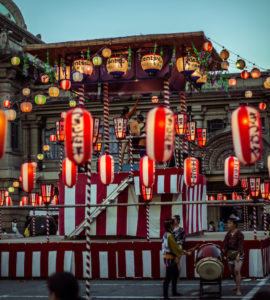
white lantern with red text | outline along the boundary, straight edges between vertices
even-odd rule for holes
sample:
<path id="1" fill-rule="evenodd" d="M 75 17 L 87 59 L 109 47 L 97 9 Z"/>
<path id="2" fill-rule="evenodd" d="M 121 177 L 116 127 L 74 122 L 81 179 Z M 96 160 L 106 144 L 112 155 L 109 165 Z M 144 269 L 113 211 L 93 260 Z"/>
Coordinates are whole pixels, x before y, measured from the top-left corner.
<path id="1" fill-rule="evenodd" d="M 21 174 L 22 180 L 21 185 L 24 192 L 31 192 L 35 185 L 36 169 L 32 162 L 28 162 L 30 163 L 23 163 L 21 166 Z"/>
<path id="2" fill-rule="evenodd" d="M 150 187 L 153 186 L 155 178 L 155 162 L 152 160 L 146 155 L 140 159 L 140 183 L 146 187 Z"/>
<path id="3" fill-rule="evenodd" d="M 102 183 L 107 185 L 112 183 L 114 179 L 114 159 L 111 155 L 107 154 L 103 154 L 99 159 L 98 161 L 99 163 L 99 171 L 100 179 Z"/>
<path id="4" fill-rule="evenodd" d="M 224 180 L 226 185 L 230 187 L 234 187 L 234 186 L 238 185 L 239 181 L 240 167 L 240 163 L 237 157 L 231 156 L 227 158 L 226 158 L 224 162 Z"/>
<path id="5" fill-rule="evenodd" d="M 65 144 L 66 156 L 72 161 L 76 164 L 82 164 L 87 162 L 91 158 L 92 150 L 93 126 L 93 118 L 89 112 L 82 108 L 76 108 L 69 111 L 65 119 L 65 124 L 64 128 L 65 132 Z"/>
<path id="6" fill-rule="evenodd" d="M 149 158 L 157 162 L 161 163 L 170 160 L 173 154 L 174 148 L 175 129 L 174 124 L 174 116 L 173 112 L 168 107 L 157 106 L 148 112 L 146 123 L 146 144 L 147 154 Z"/>
<path id="7" fill-rule="evenodd" d="M 66 157 L 63 161 L 62 168 L 62 178 L 64 185 L 65 185 L 71 188 L 72 187 L 76 184 L 77 178 L 77 167 L 74 162 L 73 162 L 67 158 Z"/>
<path id="8" fill-rule="evenodd" d="M 235 154 L 239 161 L 246 165 L 250 165 L 254 163 L 261 159 L 262 153 L 262 131 L 261 120 L 259 112 L 253 107 L 248 105 L 246 106 L 242 105 L 232 112 L 231 123 L 233 142 Z"/>
<path id="9" fill-rule="evenodd" d="M 199 178 L 199 160 L 194 157 L 189 157 L 184 160 L 184 181 L 187 186 L 192 187 L 198 184 Z"/>

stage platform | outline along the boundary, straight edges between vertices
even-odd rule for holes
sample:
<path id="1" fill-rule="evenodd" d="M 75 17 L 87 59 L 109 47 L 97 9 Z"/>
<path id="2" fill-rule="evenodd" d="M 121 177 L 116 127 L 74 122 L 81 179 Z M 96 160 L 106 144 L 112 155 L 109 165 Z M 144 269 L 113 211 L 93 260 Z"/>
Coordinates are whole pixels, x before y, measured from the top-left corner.
<path id="1" fill-rule="evenodd" d="M 69 241 L 60 236 L 50 236 L 50 243 L 46 243 L 46 237 L 37 237 L 6 239 L 0 240 L 0 273 L 2 278 L 46 278 L 55 271 L 71 271 L 79 278 L 85 278 L 85 272 L 86 249 L 84 240 Z M 93 239 L 91 247 L 91 278 L 96 279 L 150 278 L 154 279 L 163 278 L 165 274 L 165 268 L 161 251 L 161 239 L 154 239 L 148 242 L 144 239 L 103 239 Z M 242 272 L 244 277 L 260 278 L 265 276 L 270 273 L 270 242 L 269 238 L 264 238 L 264 233 L 259 231 L 257 240 L 253 240 L 253 232 L 244 232 L 245 238 L 244 246 L 245 258 Z M 189 248 L 198 244 L 202 244 L 211 242 L 216 244 L 221 245 L 226 233 L 211 232 L 198 236 L 188 237 L 185 248 Z M 182 256 L 182 264 L 181 277 L 190 279 L 199 277 L 194 268 L 196 253 L 188 257 Z M 226 265 L 224 277 L 228 277 L 228 271 Z"/>

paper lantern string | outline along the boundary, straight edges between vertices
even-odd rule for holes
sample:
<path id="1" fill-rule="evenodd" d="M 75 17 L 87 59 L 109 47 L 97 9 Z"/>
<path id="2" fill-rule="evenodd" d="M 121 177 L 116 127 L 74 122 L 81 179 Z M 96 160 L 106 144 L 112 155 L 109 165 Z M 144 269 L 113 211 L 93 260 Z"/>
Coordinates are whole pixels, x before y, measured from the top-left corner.
<path id="1" fill-rule="evenodd" d="M 23 74 L 26 78 L 28 76 L 28 72 L 29 64 L 27 62 L 27 58 L 25 54 L 23 56 Z"/>
<path id="2" fill-rule="evenodd" d="M 129 45 L 128 59 L 128 70 L 132 69 L 131 68 L 131 48 Z"/>
<path id="3" fill-rule="evenodd" d="M 104 88 L 103 92 L 104 96 L 104 130 L 105 148 L 105 153 L 108 154 L 109 154 L 109 144 L 108 142 L 110 137 L 109 136 L 109 105 L 108 88 L 108 83 L 104 83 Z"/>
<path id="4" fill-rule="evenodd" d="M 174 45 L 174 46 L 171 59 L 170 63 L 170 67 L 172 67 L 175 61 L 176 47 L 176 45 Z"/>
<path id="5" fill-rule="evenodd" d="M 87 52 L 87 59 L 90 60 L 90 51 L 88 47 Z"/>
<path id="6" fill-rule="evenodd" d="M 170 97 L 169 84 L 168 80 L 165 80 L 164 83 L 164 104 L 166 107 L 170 107 Z"/>

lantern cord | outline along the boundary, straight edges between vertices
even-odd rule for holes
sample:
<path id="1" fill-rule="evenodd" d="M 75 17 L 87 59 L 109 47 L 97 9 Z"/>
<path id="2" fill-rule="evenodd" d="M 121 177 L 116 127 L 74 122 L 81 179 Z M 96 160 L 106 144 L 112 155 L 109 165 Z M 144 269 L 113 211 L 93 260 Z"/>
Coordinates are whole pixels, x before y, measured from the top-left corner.
<path id="1" fill-rule="evenodd" d="M 244 203 L 243 209 L 242 207 L 243 211 L 244 225 L 244 231 L 247 231 L 246 214 L 246 206 Z"/>
<path id="2" fill-rule="evenodd" d="M 263 215 L 264 219 L 263 217 L 264 225 L 264 235 L 266 239 L 267 237 L 267 214 L 266 207 L 266 203 L 264 200 L 263 209 Z"/>
<path id="3" fill-rule="evenodd" d="M 169 84 L 168 80 L 164 80 L 164 105 L 169 108 L 170 106 L 170 97 Z"/>
<path id="4" fill-rule="evenodd" d="M 87 248 L 86 255 L 86 300 L 90 300 L 90 267 L 91 263 L 90 250 L 91 243 L 90 234 L 90 228 L 91 222 L 90 218 L 91 200 L 91 175 L 92 169 L 91 162 L 91 158 L 90 158 L 87 164 L 87 188 L 86 207 L 86 250 Z"/>
<path id="5" fill-rule="evenodd" d="M 63 148 L 63 143 L 60 143 L 60 163 L 59 161 L 60 168 L 60 172 L 62 172 L 62 168 L 63 156 L 64 149 Z"/>
<path id="6" fill-rule="evenodd" d="M 33 236 L 35 237 L 36 236 L 35 223 L 35 210 L 33 207 L 33 217 L 32 222 Z"/>
<path id="7" fill-rule="evenodd" d="M 254 236 L 254 240 L 257 240 L 257 213 L 256 206 L 253 206 L 253 226 Z"/>
<path id="8" fill-rule="evenodd" d="M 134 171 L 133 160 L 133 149 L 132 140 L 130 137 L 129 141 L 129 145 L 130 157 L 130 174 L 133 178 L 134 175 Z"/>
<path id="9" fill-rule="evenodd" d="M 149 209 L 150 207 L 148 203 L 146 206 L 146 222 L 147 238 L 148 243 L 150 240 L 150 222 L 149 213 Z"/>
<path id="10" fill-rule="evenodd" d="M 84 84 L 83 84 L 79 87 L 78 92 L 78 102 L 79 106 L 83 107 L 84 105 Z"/>
<path id="11" fill-rule="evenodd" d="M 119 174 L 122 170 L 122 157 L 121 153 L 122 149 L 122 144 L 120 141 L 118 144 L 118 172 Z"/>
<path id="12" fill-rule="evenodd" d="M 46 205 L 46 229 L 47 239 L 47 243 L 49 243 L 49 212 L 48 205 Z"/>
<path id="13" fill-rule="evenodd" d="M 108 87 L 108 83 L 104 83 L 104 91 L 103 89 L 104 97 L 104 130 L 105 148 L 105 153 L 108 154 L 109 152 L 109 144 L 108 142 L 110 138 L 109 133 L 109 102 Z"/>

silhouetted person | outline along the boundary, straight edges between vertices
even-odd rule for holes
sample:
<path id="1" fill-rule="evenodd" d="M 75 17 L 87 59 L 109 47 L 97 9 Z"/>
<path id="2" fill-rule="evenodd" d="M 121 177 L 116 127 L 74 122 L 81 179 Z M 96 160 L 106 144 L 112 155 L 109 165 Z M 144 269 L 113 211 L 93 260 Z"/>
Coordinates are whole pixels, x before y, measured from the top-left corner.
<path id="1" fill-rule="evenodd" d="M 48 282 L 49 296 L 49 300 L 81 300 L 83 299 L 79 297 L 79 285 L 77 279 L 75 278 L 73 274 L 66 272 L 58 272 L 60 273 L 55 273 L 49 277 Z"/>

